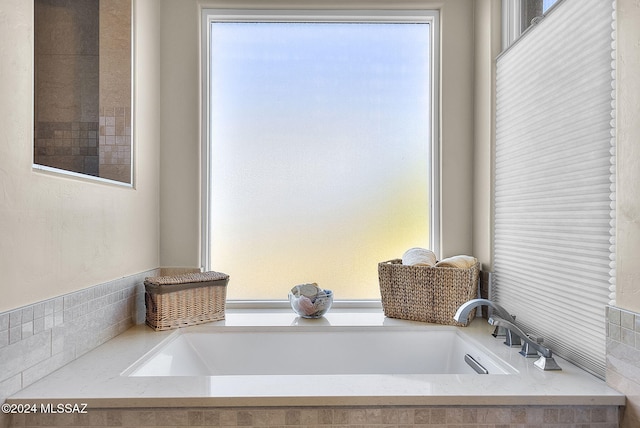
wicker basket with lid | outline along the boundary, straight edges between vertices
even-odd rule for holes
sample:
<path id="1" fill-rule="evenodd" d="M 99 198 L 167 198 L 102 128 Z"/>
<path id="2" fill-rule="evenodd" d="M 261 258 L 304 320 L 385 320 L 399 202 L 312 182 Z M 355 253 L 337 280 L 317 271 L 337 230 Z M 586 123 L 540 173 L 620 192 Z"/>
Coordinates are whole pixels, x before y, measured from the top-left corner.
<path id="1" fill-rule="evenodd" d="M 173 276 L 149 277 L 144 280 L 145 288 L 146 323 L 155 330 L 166 330 L 225 319 L 226 289 L 230 275 L 218 272 L 211 271 L 199 273 L 191 273 Z"/>

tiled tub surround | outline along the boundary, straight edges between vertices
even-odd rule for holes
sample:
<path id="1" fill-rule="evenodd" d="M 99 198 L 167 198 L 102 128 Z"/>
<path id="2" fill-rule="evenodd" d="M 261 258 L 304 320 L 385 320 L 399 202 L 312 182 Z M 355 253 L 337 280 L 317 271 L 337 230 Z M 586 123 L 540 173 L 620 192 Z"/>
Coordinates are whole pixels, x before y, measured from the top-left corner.
<path id="1" fill-rule="evenodd" d="M 623 428 L 635 428 L 640 427 L 640 314 L 610 306 L 606 309 L 607 319 L 607 327 L 606 331 L 607 337 L 607 360 L 606 373 L 607 383 L 627 396 L 627 401 L 621 426 Z"/>
<path id="2" fill-rule="evenodd" d="M 505 407 L 409 406 L 374 406 L 370 407 L 344 407 L 338 408 L 316 407 L 291 408 L 277 407 L 244 407 L 161 409 L 152 408 L 138 409 L 109 409 L 89 410 L 87 414 L 49 415 L 40 414 L 30 415 L 17 415 L 13 417 L 13 427 L 44 427 L 65 426 L 88 427 L 226 427 L 279 427 L 300 428 L 339 427 L 364 428 L 368 427 L 401 428 L 417 427 L 426 428 L 613 428 L 618 426 L 618 412 L 615 407 L 587 406 L 537 406 Z"/>
<path id="3" fill-rule="evenodd" d="M 312 426 L 414 426 L 446 428 L 617 428 L 618 409 L 624 402 L 624 397 L 604 383 L 560 358 L 561 372 L 543 372 L 533 367 L 533 360 L 520 357 L 516 349 L 508 348 L 490 335 L 492 329 L 485 320 L 479 319 L 463 330 L 463 334 L 515 368 L 520 373 L 512 375 L 418 375 L 409 382 L 401 375 L 358 375 L 358 379 L 329 374 L 315 384 L 284 376 L 274 378 L 246 377 L 130 377 L 121 375 L 123 371 L 175 331 L 155 332 L 143 325 L 136 326 L 11 397 L 8 403 L 88 403 L 88 413 L 83 415 L 21 415 L 13 418 L 13 426 L 53 426 L 74 423 L 83 426 Z M 244 313 L 240 310 L 227 310 L 227 319 L 214 325 L 264 325 L 291 326 L 324 323 L 328 327 L 345 325 L 404 326 L 411 328 L 425 328 L 424 324 L 385 318 L 381 312 L 345 313 L 333 310 L 322 320 L 304 320 L 296 318 L 290 311 Z M 207 329 L 206 324 L 188 329 Z M 261 347 L 256 343 L 256 356 Z"/>
<path id="4" fill-rule="evenodd" d="M 143 283 L 145 277 L 154 275 L 158 273 L 156 269 L 115 280 L 79 291 L 6 312 L 0 313 L 0 403 L 4 402 L 7 397 L 30 385 L 75 359 L 123 332 L 145 319 L 138 311 L 144 310 Z M 0 427 L 3 426 L 3 415 L 0 413 Z"/>

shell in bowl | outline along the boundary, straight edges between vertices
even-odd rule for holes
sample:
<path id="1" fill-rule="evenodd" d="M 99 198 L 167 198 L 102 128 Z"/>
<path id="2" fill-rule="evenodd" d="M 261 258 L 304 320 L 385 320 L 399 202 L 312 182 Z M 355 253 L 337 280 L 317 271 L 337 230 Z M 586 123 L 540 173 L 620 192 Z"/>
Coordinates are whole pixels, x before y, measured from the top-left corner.
<path id="1" fill-rule="evenodd" d="M 333 294 L 332 290 L 323 289 L 317 286 L 314 282 L 313 284 L 303 284 L 293 287 L 289 294 L 289 301 L 293 310 L 300 316 L 304 318 L 319 318 L 328 312 L 333 302 Z"/>

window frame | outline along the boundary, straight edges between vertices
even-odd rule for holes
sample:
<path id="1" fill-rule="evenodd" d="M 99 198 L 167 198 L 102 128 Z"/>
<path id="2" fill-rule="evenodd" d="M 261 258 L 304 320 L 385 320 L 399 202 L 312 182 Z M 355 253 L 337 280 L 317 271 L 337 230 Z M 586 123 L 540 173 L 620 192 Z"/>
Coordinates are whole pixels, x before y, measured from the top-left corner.
<path id="1" fill-rule="evenodd" d="M 511 46 L 517 42 L 523 35 L 548 15 L 554 9 L 564 0 L 555 0 L 553 4 L 544 10 L 543 0 L 539 0 L 541 11 L 540 15 L 527 18 L 533 22 L 526 23 L 527 17 L 527 11 L 523 4 L 524 0 L 502 0 L 502 51 L 506 51 Z"/>
<path id="2" fill-rule="evenodd" d="M 430 180 L 428 192 L 430 217 L 429 224 L 430 248 L 440 254 L 440 90 L 440 19 L 438 10 L 371 10 L 367 9 L 351 10 L 336 10 L 332 9 L 320 10 L 289 9 L 285 10 L 267 9 L 222 9 L 201 7 L 200 31 L 200 141 L 201 147 L 200 218 L 200 268 L 206 271 L 211 270 L 210 236 L 211 232 L 210 218 L 211 194 L 210 182 L 212 174 L 210 160 L 210 71 L 210 42 L 211 22 L 322 22 L 420 23 L 430 23 L 430 42 L 431 74 L 430 78 L 431 102 L 431 132 L 429 176 Z M 368 306 L 368 301 L 349 302 L 358 306 Z M 266 303 L 273 306 L 276 301 Z"/>

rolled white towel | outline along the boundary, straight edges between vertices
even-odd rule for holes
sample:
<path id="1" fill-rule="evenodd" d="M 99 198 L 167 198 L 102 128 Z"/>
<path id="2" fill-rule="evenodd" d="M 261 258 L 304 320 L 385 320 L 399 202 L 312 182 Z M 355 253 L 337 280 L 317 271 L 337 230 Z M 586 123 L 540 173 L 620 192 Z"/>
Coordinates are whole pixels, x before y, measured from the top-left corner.
<path id="1" fill-rule="evenodd" d="M 463 269 L 468 269 L 472 267 L 477 263 L 477 259 L 475 257 L 464 255 L 455 256 L 443 259 L 435 264 L 436 267 L 449 267 Z"/>
<path id="2" fill-rule="evenodd" d="M 419 266 L 427 266 L 432 267 L 436 264 L 437 258 L 434 252 L 430 250 L 416 247 L 408 250 L 403 254 L 402 259 L 402 265 Z"/>

